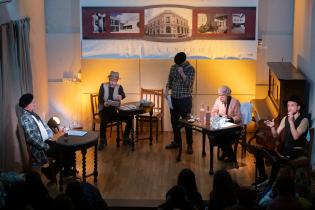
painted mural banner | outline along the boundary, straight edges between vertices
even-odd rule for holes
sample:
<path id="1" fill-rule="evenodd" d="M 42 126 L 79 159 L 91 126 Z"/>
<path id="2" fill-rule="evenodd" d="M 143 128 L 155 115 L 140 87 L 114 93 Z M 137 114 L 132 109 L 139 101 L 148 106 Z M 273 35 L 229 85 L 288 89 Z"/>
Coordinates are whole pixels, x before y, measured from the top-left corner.
<path id="1" fill-rule="evenodd" d="M 148 58 L 167 59 L 173 56 L 179 49 L 188 53 L 189 57 L 209 59 L 256 59 L 256 7 L 197 7 L 174 5 L 160 5 L 156 6 L 134 7 L 82 7 L 82 58 Z M 108 49 L 109 45 L 115 42 L 115 48 L 110 47 L 110 52 Z M 235 46 L 240 46 L 240 48 L 234 49 Z"/>

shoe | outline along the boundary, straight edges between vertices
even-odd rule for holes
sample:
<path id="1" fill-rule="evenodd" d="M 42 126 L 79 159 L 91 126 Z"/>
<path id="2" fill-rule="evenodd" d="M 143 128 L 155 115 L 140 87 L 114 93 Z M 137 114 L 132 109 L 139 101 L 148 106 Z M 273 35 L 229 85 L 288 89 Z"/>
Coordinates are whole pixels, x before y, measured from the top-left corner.
<path id="1" fill-rule="evenodd" d="M 104 144 L 102 143 L 98 145 L 98 149 L 99 151 L 103 150 L 104 146 Z"/>
<path id="2" fill-rule="evenodd" d="M 123 144 L 126 145 L 131 142 L 131 139 L 128 137 L 124 137 L 123 140 Z"/>
<path id="3" fill-rule="evenodd" d="M 230 155 L 232 156 L 229 156 L 225 159 L 223 160 L 226 162 L 235 162 L 235 160 L 234 155 Z"/>
<path id="4" fill-rule="evenodd" d="M 193 152 L 192 145 L 189 145 L 188 144 L 186 153 L 189 154 L 193 154 Z"/>
<path id="5" fill-rule="evenodd" d="M 54 173 L 52 168 L 51 167 L 50 165 L 49 167 L 43 168 L 41 168 L 41 172 L 45 175 L 45 177 L 51 181 L 56 183 L 57 182 L 56 178 L 56 174 Z"/>
<path id="6" fill-rule="evenodd" d="M 104 147 L 107 146 L 107 140 L 105 139 L 106 140 L 102 139 L 100 141 L 100 145 L 99 143 L 98 148 L 99 151 L 103 150 Z"/>
<path id="7" fill-rule="evenodd" d="M 263 176 L 259 176 L 257 180 L 258 181 L 251 184 L 253 186 L 257 186 L 262 185 L 268 182 L 269 180 L 267 175 Z"/>
<path id="8" fill-rule="evenodd" d="M 170 143 L 170 144 L 165 146 L 165 149 L 175 149 L 179 147 L 179 144 L 173 141 Z"/>
<path id="9" fill-rule="evenodd" d="M 69 167 L 71 168 L 65 168 L 62 173 L 63 175 L 63 177 L 69 177 L 74 175 L 74 171 L 73 168 Z"/>
<path id="10" fill-rule="evenodd" d="M 224 159 L 228 157 L 228 154 L 224 152 L 222 154 L 218 159 L 219 161 L 223 161 Z"/>

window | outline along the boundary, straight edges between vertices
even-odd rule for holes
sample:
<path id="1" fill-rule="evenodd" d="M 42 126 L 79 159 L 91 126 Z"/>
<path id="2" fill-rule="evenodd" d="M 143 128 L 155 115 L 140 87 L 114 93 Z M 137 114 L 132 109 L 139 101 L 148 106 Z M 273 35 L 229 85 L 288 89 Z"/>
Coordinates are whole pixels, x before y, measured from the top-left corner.
<path id="1" fill-rule="evenodd" d="M 171 28 L 172 27 L 168 26 L 166 28 L 166 33 L 171 33 Z"/>

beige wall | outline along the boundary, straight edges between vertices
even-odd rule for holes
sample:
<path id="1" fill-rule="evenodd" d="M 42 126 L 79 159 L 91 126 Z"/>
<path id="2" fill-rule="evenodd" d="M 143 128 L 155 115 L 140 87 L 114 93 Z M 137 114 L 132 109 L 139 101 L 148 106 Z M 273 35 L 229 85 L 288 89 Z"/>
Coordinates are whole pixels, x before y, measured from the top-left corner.
<path id="1" fill-rule="evenodd" d="M 40 0 L 30 0 L 26 1 L 20 0 L 19 2 L 20 12 L 21 18 L 26 16 L 30 17 L 30 50 L 32 70 L 33 84 L 33 93 L 35 97 L 37 104 L 36 110 L 39 115 L 47 120 L 48 108 L 48 85 L 47 83 L 48 77 L 46 49 L 46 37 L 45 26 L 44 5 L 44 1 Z"/>
<path id="2" fill-rule="evenodd" d="M 82 60 L 82 83 L 79 84 L 80 88 L 81 102 L 81 120 L 86 128 L 90 128 L 91 122 L 90 107 L 88 93 L 98 92 L 101 83 L 107 80 L 107 76 L 111 70 L 119 71 L 121 78 L 120 82 L 124 87 L 127 97 L 125 101 L 134 101 L 140 99 L 140 88 L 154 88 L 159 89 L 164 88 L 168 78 L 169 69 L 173 62 L 169 60 Z M 193 112 L 197 114 L 201 104 L 212 105 L 216 97 L 217 89 L 220 85 L 225 84 L 232 88 L 232 94 L 242 102 L 249 101 L 255 97 L 256 87 L 256 61 L 235 60 L 210 60 L 192 60 L 191 63 L 196 69 L 196 80 L 194 84 Z M 168 107 L 165 104 L 165 130 L 171 130 Z"/>
<path id="3" fill-rule="evenodd" d="M 292 59 L 292 63 L 304 73 L 308 78 L 310 85 L 310 91 L 309 112 L 314 113 L 315 109 L 315 91 L 314 87 L 315 79 L 315 39 L 314 41 L 315 33 L 315 0 L 295 0 L 294 33 L 293 46 Z M 314 115 L 312 113 L 313 125 L 314 128 Z"/>

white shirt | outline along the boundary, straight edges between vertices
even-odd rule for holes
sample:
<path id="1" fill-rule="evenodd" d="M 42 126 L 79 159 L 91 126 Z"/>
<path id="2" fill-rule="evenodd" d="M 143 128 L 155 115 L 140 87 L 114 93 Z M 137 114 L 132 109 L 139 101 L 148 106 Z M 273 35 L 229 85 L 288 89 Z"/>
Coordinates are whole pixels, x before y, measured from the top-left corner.
<path id="1" fill-rule="evenodd" d="M 47 140 L 49 137 L 47 131 L 44 126 L 41 120 L 37 120 L 37 119 L 36 117 L 32 115 L 32 117 L 38 126 L 40 130 L 40 131 L 43 141 Z"/>

